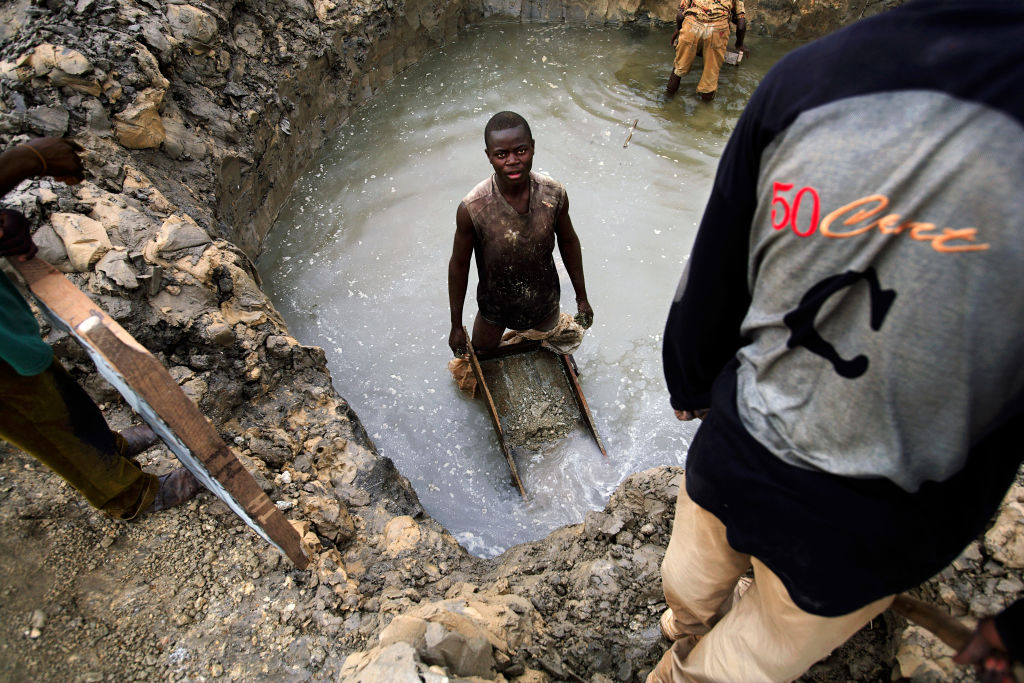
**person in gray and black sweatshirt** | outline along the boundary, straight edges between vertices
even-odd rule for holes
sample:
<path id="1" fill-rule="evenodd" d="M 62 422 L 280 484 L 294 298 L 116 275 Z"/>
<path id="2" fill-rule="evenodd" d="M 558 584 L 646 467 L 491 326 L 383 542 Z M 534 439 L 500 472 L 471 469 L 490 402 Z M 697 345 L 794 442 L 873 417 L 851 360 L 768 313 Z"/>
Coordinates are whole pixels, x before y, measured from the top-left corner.
<path id="1" fill-rule="evenodd" d="M 855 24 L 789 54 L 764 78 L 740 119 L 720 162 L 708 205 L 667 322 L 662 355 L 672 405 L 680 419 L 704 418 L 688 453 L 673 532 L 662 568 L 668 610 L 660 624 L 673 645 L 647 680 L 651 681 L 792 681 L 890 605 L 893 597 L 938 573 L 984 530 L 1019 469 L 1024 437 L 1024 345 L 1018 340 L 1024 305 L 1019 282 L 1024 264 L 1024 4 L 1016 0 L 922 0 Z M 1018 605 L 980 625 L 974 641 L 956 660 L 997 670 L 1023 655 Z M 754 584 L 733 604 L 737 580 L 753 567 Z"/>

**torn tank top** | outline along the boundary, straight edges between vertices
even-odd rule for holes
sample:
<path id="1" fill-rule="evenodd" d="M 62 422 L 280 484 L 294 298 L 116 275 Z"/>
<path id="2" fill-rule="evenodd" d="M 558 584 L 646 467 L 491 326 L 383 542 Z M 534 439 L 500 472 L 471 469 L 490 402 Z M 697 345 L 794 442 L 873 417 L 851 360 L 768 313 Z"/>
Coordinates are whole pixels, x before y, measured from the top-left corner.
<path id="1" fill-rule="evenodd" d="M 555 313 L 559 309 L 560 285 L 553 257 L 556 237 L 555 226 L 566 197 L 564 186 L 551 178 L 531 172 L 529 209 L 526 214 L 519 214 L 501 195 L 493 176 L 477 185 L 463 200 L 474 225 L 474 250 L 479 278 L 477 301 L 480 313 L 488 322 L 517 330 L 529 330 Z"/>

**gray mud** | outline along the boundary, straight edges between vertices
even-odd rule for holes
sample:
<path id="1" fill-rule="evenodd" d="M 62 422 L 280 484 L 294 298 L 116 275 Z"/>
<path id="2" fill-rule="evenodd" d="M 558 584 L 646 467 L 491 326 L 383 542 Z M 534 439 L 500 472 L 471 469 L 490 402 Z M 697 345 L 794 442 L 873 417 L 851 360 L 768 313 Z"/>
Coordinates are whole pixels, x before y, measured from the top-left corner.
<path id="1" fill-rule="evenodd" d="M 85 148 L 86 182 L 71 189 L 45 180 L 25 184 L 3 202 L 30 217 L 43 253 L 164 363 L 281 510 L 305 527 L 312 568 L 298 572 L 205 492 L 186 505 L 127 524 L 104 518 L 57 478 L 21 452 L 0 448 L 0 679 L 16 681 L 396 681 L 446 675 L 453 680 L 640 682 L 667 645 L 658 636 L 658 616 L 664 610 L 658 569 L 668 538 L 681 470 L 664 466 L 635 474 L 618 486 L 605 509 L 489 561 L 474 557 L 421 508 L 416 493 L 389 459 L 381 457 L 349 404 L 334 390 L 322 349 L 300 345 L 263 294 L 252 260 L 293 182 L 326 136 L 380 86 L 431 48 L 455 39 L 460 27 L 498 9 L 473 3 L 214 0 L 189 4 L 156 0 L 9 1 L 0 7 L 0 143 L 5 148 L 36 135 L 71 135 Z M 967 623 L 1001 608 L 1024 588 L 1020 488 L 1014 490 L 987 534 L 919 592 Z M 933 637 L 887 614 L 802 677 L 807 681 L 971 680 Z M 757 3 L 748 1 L 754 31 L 817 34 L 880 7 L 878 2 Z M 666 1 L 647 11 L 634 3 L 538 4 L 513 10 L 525 18 L 606 22 L 671 21 L 676 5 Z M 50 334 L 59 357 L 93 394 L 116 429 L 137 420 L 65 336 Z M 163 472 L 175 464 L 164 448 L 145 453 L 146 468 Z M 88 227 L 96 240 L 78 240 L 70 224 Z"/>

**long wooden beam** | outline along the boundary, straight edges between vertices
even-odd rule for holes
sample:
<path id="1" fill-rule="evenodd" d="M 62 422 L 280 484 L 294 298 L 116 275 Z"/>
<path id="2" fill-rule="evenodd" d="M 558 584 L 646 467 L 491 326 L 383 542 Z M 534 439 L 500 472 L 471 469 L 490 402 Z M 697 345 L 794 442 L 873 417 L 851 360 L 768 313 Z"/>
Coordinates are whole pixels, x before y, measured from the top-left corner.
<path id="1" fill-rule="evenodd" d="M 957 652 L 962 651 L 972 639 L 973 631 L 961 623 L 948 613 L 935 606 L 906 594 L 900 594 L 895 597 L 890 609 L 928 630 L 934 634 L 947 645 Z"/>
<path id="2" fill-rule="evenodd" d="M 22 274 L 40 305 L 56 325 L 66 330 L 79 341 L 92 358 L 99 370 L 202 484 L 222 500 L 259 535 L 282 552 L 300 569 L 308 567 L 309 559 L 303 551 L 298 533 L 234 455 L 196 405 L 184 392 L 162 364 L 113 319 L 50 264 L 37 257 L 25 262 L 9 259 L 13 266 Z"/>
<path id="3" fill-rule="evenodd" d="M 600 436 L 597 430 L 596 423 L 593 417 L 586 399 L 583 393 L 575 368 L 575 361 L 571 354 L 560 354 L 562 365 L 568 379 L 578 406 L 582 414 L 584 421 L 599 447 L 603 457 L 607 458 L 607 452 Z"/>
<path id="4" fill-rule="evenodd" d="M 521 494 L 525 499 L 526 493 L 515 464 L 514 458 L 506 442 L 500 419 L 477 356 L 467 330 L 463 328 L 467 341 L 467 346 L 471 364 L 473 371 L 483 395 L 502 450 L 510 469 L 514 481 Z"/>

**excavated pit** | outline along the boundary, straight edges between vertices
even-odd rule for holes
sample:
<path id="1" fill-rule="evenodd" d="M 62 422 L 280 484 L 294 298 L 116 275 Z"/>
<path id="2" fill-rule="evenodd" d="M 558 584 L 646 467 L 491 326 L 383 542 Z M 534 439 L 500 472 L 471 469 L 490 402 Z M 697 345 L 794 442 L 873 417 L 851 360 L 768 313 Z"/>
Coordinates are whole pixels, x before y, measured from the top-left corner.
<path id="1" fill-rule="evenodd" d="M 86 182 L 72 189 L 46 180 L 25 184 L 4 199 L 32 219 L 42 252 L 164 362 L 281 509 L 306 526 L 314 567 L 298 573 L 206 493 L 179 509 L 124 524 L 105 519 L 26 455 L 4 448 L 0 462 L 0 668 L 11 680 L 374 680 L 426 675 L 431 664 L 449 675 L 511 681 L 640 681 L 663 651 L 656 623 L 662 608 L 658 567 L 668 536 L 681 470 L 662 466 L 628 477 L 603 509 L 488 561 L 471 556 L 423 508 L 408 481 L 380 453 L 330 375 L 323 349 L 299 344 L 267 298 L 253 261 L 296 180 L 331 133 L 368 99 L 430 50 L 453 42 L 462 27 L 491 15 L 559 22 L 669 25 L 677 3 L 441 2 L 212 0 L 190 3 L 153 0 L 13 0 L 0 7 L 0 138 L 5 148 L 34 135 L 71 135 L 85 148 Z M 934 641 L 887 616 L 810 671 L 804 680 L 870 681 L 917 673 L 951 681 L 963 676 Z M 990 531 L 924 592 L 960 616 L 989 613 L 1012 598 L 1001 586 L 1019 584 L 1019 562 L 1007 553 L 1014 529 L 1010 506 Z M 748 2 L 752 32 L 806 39 L 898 2 Z M 117 429 L 137 421 L 65 336 L 47 334 L 61 359 L 92 392 Z M 165 448 L 143 454 L 143 465 L 159 472 L 174 465 Z M 428 628 L 447 645 L 436 649 L 422 637 Z"/>
<path id="2" fill-rule="evenodd" d="M 428 513 L 443 524 L 472 553 L 488 558 L 603 508 L 618 484 L 631 474 L 661 465 L 681 465 L 696 426 L 673 418 L 662 374 L 659 342 L 668 306 L 691 246 L 720 153 L 748 98 L 767 69 L 797 43 L 753 36 L 747 41 L 757 60 L 723 70 L 718 97 L 710 106 L 695 97 L 696 73 L 671 102 L 664 97 L 665 59 L 671 54 L 663 29 L 646 25 L 611 27 L 519 22 L 495 17 L 465 28 L 456 42 L 433 51 L 388 84 L 329 139 L 300 179 L 268 237 L 258 263 L 266 291 L 298 340 L 323 349 L 337 390 L 351 403 L 378 448 L 411 482 Z M 510 107 L 527 117 L 537 144 L 533 168 L 565 184 L 572 220 L 581 241 L 587 289 L 597 317 L 574 355 L 582 373 L 581 384 L 609 451 L 607 459 L 563 406 L 575 410 L 572 397 L 553 395 L 560 386 L 542 373 L 517 372 L 495 384 L 495 391 L 509 386 L 505 428 L 527 499 L 514 487 L 484 402 L 464 400 L 447 374 L 449 316 L 445 268 L 451 253 L 456 208 L 463 195 L 492 172 L 483 152 L 482 130 L 490 115 Z M 563 312 L 576 313 L 574 294 L 556 249 Z M 476 270 L 472 267 L 462 322 L 471 328 L 476 310 Z"/>

